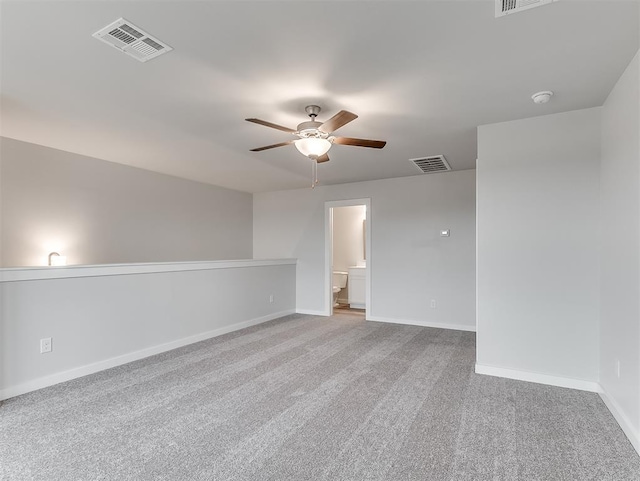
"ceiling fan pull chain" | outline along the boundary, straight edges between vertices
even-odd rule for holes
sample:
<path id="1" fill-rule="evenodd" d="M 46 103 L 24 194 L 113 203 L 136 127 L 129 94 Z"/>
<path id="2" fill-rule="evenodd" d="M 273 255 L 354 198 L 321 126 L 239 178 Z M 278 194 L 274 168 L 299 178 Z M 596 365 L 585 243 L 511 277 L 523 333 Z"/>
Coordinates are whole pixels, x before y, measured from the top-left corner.
<path id="1" fill-rule="evenodd" d="M 311 187 L 312 189 L 315 188 L 315 184 L 314 179 L 315 175 L 314 174 L 314 166 L 315 162 L 312 160 L 311 178 L 312 182 L 311 183 Z"/>
<path id="2" fill-rule="evenodd" d="M 317 159 L 315 159 L 313 160 L 314 178 L 314 186 L 318 184 L 318 164 Z"/>

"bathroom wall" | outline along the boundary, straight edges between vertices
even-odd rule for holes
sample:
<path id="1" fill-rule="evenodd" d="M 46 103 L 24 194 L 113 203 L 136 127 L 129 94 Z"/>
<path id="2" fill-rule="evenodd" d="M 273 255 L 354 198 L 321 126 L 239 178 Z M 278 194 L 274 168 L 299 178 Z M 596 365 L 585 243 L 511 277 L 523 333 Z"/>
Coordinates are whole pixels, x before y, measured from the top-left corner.
<path id="1" fill-rule="evenodd" d="M 364 221 L 366 217 L 366 209 L 363 204 L 362 206 L 352 206 L 338 207 L 333 209 L 333 271 L 348 271 L 348 267 L 364 264 Z M 338 299 L 340 303 L 348 303 L 348 287 L 344 287 L 339 294 Z"/>

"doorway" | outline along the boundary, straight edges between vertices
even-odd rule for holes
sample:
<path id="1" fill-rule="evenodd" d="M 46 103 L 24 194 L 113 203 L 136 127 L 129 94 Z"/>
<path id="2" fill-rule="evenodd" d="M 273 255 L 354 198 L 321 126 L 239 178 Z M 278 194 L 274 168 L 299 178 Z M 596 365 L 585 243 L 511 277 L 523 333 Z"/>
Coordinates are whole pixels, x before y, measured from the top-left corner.
<path id="1" fill-rule="evenodd" d="M 335 310 L 342 313 L 348 312 L 369 314 L 371 302 L 370 275 L 372 262 L 371 235 L 371 203 L 369 198 L 338 201 L 329 201 L 325 203 L 325 311 L 326 315 L 333 315 Z"/>

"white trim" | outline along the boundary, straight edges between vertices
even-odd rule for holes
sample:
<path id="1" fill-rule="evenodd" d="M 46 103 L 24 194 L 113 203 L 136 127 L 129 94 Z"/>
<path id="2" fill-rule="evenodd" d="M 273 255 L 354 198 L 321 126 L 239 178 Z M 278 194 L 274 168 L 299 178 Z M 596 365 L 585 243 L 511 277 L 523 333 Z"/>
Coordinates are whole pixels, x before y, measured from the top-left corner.
<path id="1" fill-rule="evenodd" d="M 534 372 L 502 368 L 477 364 L 476 362 L 475 369 L 475 373 L 486 375 L 536 383 L 554 386 L 593 392 L 599 392 L 600 388 L 597 382 L 551 375 Z"/>
<path id="2" fill-rule="evenodd" d="M 476 343 L 475 341 L 476 349 L 476 364 L 478 361 L 478 351 L 477 347 L 480 345 L 479 341 L 481 333 L 479 327 L 479 290 L 478 286 L 479 278 L 479 252 L 478 247 L 479 231 L 478 224 L 479 208 L 478 167 L 479 158 L 476 158 L 475 192 L 475 321 Z"/>
<path id="3" fill-rule="evenodd" d="M 372 237 L 371 233 L 372 231 L 371 225 L 372 223 L 371 198 L 361 198 L 357 199 L 349 199 L 343 200 L 325 201 L 325 260 L 324 305 L 324 313 L 318 315 L 330 316 L 333 311 L 333 295 L 331 282 L 332 278 L 331 265 L 332 267 L 332 238 L 333 234 L 332 229 L 333 225 L 332 220 L 332 209 L 336 207 L 343 207 L 364 205 L 366 207 L 365 244 L 367 270 L 366 268 L 365 288 L 366 292 L 365 305 L 366 312 L 371 312 L 371 289 L 372 253 L 371 245 Z"/>
<path id="4" fill-rule="evenodd" d="M 640 455 L 640 434 L 634 427 L 624 412 L 613 398 L 609 396 L 600 384 L 600 389 L 599 394 L 606 406 L 614 417 L 638 454 Z"/>
<path id="5" fill-rule="evenodd" d="M 475 326 L 470 325 L 442 323 L 436 322 L 399 319 L 395 319 L 376 316 L 367 316 L 366 321 L 382 322 L 396 324 L 411 325 L 416 326 L 455 330 L 464 331 L 475 332 Z"/>
<path id="6" fill-rule="evenodd" d="M 295 311 L 297 314 L 310 315 L 327 317 L 328 315 L 324 312 L 326 311 L 312 310 L 300 309 L 296 309 L 296 311 Z"/>
<path id="7" fill-rule="evenodd" d="M 36 379 L 16 386 L 11 386 L 0 390 L 0 400 L 6 399 L 64 382 L 128 363 L 191 344 L 272 320 L 294 313 L 295 311 L 291 309 L 240 322 L 177 340 L 147 348 L 90 364 Z"/>
<path id="8" fill-rule="evenodd" d="M 332 275 L 333 253 L 332 245 L 333 243 L 333 211 L 328 202 L 325 202 L 325 225 L 324 229 L 325 233 L 325 264 L 323 301 L 324 309 L 323 313 L 320 315 L 329 316 L 333 314 L 332 283 Z"/>
<path id="9" fill-rule="evenodd" d="M 36 267 L 4 268 L 0 269 L 0 282 L 29 281 L 36 280 L 70 278 L 107 276 L 137 274 L 202 270 L 268 266 L 281 265 L 296 265 L 297 259 L 242 259 L 240 260 L 203 261 L 120 264 L 88 265 L 76 265 L 60 267 Z"/>

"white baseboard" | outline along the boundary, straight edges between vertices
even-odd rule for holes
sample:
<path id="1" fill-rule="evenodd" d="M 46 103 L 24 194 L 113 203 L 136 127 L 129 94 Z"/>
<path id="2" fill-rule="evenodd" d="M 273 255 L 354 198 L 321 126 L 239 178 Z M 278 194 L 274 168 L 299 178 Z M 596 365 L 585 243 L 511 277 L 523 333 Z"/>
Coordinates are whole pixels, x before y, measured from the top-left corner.
<path id="1" fill-rule="evenodd" d="M 291 309 L 240 322 L 191 336 L 108 359 L 36 379 L 16 386 L 11 386 L 0 390 L 0 400 L 6 399 L 47 387 L 118 366 L 154 355 L 225 334 L 295 313 L 295 310 Z"/>
<path id="2" fill-rule="evenodd" d="M 640 455 L 640 434 L 630 421 L 614 399 L 609 396 L 599 383 L 588 381 L 554 376 L 532 372 L 493 367 L 476 364 L 475 371 L 477 374 L 481 374 L 537 383 L 598 393 L 601 398 L 611 413 L 638 454 Z"/>
<path id="3" fill-rule="evenodd" d="M 410 325 L 455 330 L 474 332 L 476 331 L 475 325 L 471 326 L 458 324 L 452 324 L 424 321 L 420 321 L 400 319 L 394 319 L 376 316 L 367 316 L 366 320 L 368 321 L 383 322 L 388 323 Z"/>
<path id="4" fill-rule="evenodd" d="M 475 373 L 486 375 L 536 383 L 554 386 L 574 389 L 592 392 L 600 392 L 599 384 L 596 382 L 578 379 L 568 378 L 527 371 L 516 370 L 476 364 L 475 369 Z"/>
<path id="5" fill-rule="evenodd" d="M 299 314 L 309 315 L 322 316 L 326 317 L 330 314 L 328 314 L 324 311 L 310 310 L 301 309 L 297 309 L 295 312 Z"/>
<path id="6" fill-rule="evenodd" d="M 640 455 L 640 433 L 634 427 L 625 414 L 614 399 L 608 395 L 604 389 L 600 386 L 600 390 L 599 395 L 623 431 L 638 454 Z"/>

